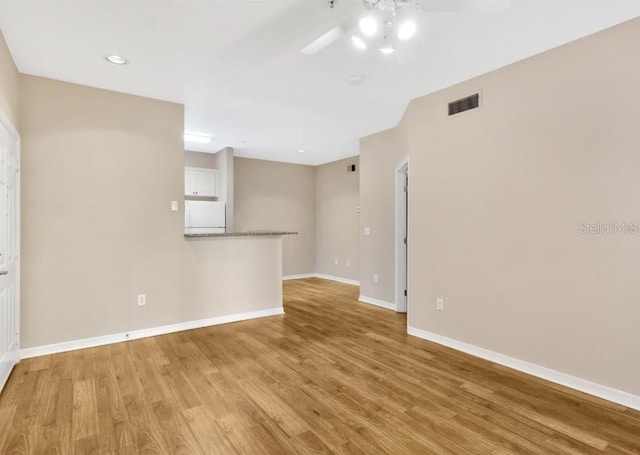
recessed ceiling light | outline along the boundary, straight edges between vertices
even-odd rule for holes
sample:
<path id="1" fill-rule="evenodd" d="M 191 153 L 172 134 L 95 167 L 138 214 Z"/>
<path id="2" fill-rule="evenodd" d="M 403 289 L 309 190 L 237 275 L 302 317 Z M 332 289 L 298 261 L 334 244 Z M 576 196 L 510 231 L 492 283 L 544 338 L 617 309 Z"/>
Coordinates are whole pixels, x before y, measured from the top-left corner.
<path id="1" fill-rule="evenodd" d="M 186 142 L 199 143 L 210 143 L 212 139 L 210 136 L 203 135 L 199 134 L 189 133 L 184 133 L 184 141 Z"/>
<path id="2" fill-rule="evenodd" d="M 362 18 L 359 22 L 359 27 L 362 33 L 366 36 L 373 36 L 377 32 L 378 26 L 377 22 L 373 17 L 369 16 Z"/>
<path id="3" fill-rule="evenodd" d="M 106 56 L 106 60 L 110 62 L 111 63 L 118 65 L 124 65 L 128 63 L 127 59 L 121 56 L 113 54 L 114 55 L 110 55 Z"/>
<path id="4" fill-rule="evenodd" d="M 361 50 L 365 50 L 367 46 L 363 39 L 357 36 L 352 36 L 352 41 L 355 47 Z"/>
<path id="5" fill-rule="evenodd" d="M 297 149 L 298 153 L 305 153 L 306 150 L 302 149 L 298 149 L 298 151 Z"/>

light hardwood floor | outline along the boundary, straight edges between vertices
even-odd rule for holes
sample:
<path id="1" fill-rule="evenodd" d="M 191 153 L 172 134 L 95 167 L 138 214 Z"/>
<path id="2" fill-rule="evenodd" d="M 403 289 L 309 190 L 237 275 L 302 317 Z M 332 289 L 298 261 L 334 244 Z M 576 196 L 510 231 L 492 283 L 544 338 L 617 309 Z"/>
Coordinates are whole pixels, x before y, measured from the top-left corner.
<path id="1" fill-rule="evenodd" d="M 218 326 L 27 360 L 17 366 L 0 398 L 0 454 L 296 454 L 472 454 L 617 455 L 640 454 L 640 413 L 406 335 L 406 316 L 357 302 L 357 287 L 316 279 L 284 282 L 286 315 Z"/>

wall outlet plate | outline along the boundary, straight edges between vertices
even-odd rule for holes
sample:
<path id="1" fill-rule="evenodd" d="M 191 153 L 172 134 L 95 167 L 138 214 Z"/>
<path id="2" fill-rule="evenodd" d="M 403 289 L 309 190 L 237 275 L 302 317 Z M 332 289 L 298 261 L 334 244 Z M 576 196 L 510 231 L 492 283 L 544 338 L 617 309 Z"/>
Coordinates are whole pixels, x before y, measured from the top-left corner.
<path id="1" fill-rule="evenodd" d="M 437 298 L 436 301 L 436 309 L 439 311 L 443 311 L 444 309 L 444 300 L 441 298 Z"/>
<path id="2" fill-rule="evenodd" d="M 137 297 L 137 305 L 140 306 L 146 306 L 146 294 L 139 294 Z"/>

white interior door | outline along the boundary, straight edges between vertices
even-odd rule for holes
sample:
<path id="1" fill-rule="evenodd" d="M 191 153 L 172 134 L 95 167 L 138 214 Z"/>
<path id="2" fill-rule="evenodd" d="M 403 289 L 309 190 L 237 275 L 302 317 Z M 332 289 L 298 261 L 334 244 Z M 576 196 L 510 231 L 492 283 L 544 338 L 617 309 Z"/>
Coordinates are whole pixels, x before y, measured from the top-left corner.
<path id="1" fill-rule="evenodd" d="M 19 142 L 18 135 L 8 121 L 0 115 L 0 390 L 2 389 L 13 367 L 19 360 L 19 186 Z"/>
<path id="2" fill-rule="evenodd" d="M 396 169 L 396 311 L 406 313 L 408 310 L 408 246 L 409 239 L 408 230 L 408 193 L 409 189 L 408 172 L 408 159 L 405 159 Z"/>

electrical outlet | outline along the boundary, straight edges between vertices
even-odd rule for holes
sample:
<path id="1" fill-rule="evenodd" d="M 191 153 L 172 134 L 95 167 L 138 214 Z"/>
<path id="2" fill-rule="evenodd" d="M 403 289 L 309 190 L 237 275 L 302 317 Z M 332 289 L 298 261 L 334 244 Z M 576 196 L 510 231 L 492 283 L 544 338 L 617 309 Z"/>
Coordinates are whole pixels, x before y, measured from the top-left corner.
<path id="1" fill-rule="evenodd" d="M 369 227 L 365 227 L 364 230 L 364 235 L 366 236 L 370 236 L 371 234 L 371 228 Z"/>
<path id="2" fill-rule="evenodd" d="M 338 259 L 334 259 L 334 264 L 336 265 L 340 264 L 339 263 Z"/>
<path id="3" fill-rule="evenodd" d="M 436 309 L 439 311 L 443 311 L 444 309 L 444 300 L 441 298 L 437 298 L 436 301 Z"/>
<path id="4" fill-rule="evenodd" d="M 373 281 L 374 283 L 378 283 L 379 279 L 378 274 L 374 274 L 373 277 Z"/>
<path id="5" fill-rule="evenodd" d="M 146 294 L 141 294 L 137 296 L 137 305 L 140 306 L 146 306 Z"/>
<path id="6" fill-rule="evenodd" d="M 350 267 L 350 260 L 347 260 L 346 263 L 346 267 Z"/>

